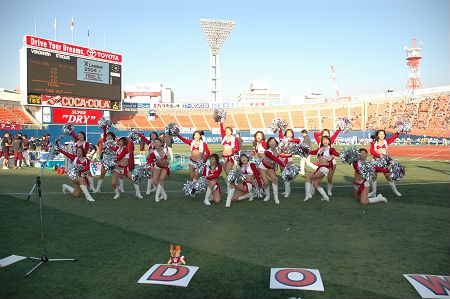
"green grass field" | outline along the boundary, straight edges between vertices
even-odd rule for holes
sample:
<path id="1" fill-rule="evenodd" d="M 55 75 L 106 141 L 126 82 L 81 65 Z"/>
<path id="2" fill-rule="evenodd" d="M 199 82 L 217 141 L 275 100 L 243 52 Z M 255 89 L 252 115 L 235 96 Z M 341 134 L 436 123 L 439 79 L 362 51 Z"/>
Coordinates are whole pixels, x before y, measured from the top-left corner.
<path id="1" fill-rule="evenodd" d="M 125 189 L 130 192 L 113 201 L 109 179 L 105 180 L 102 194 L 93 194 L 97 202 L 89 203 L 83 197 L 75 198 L 61 193 L 61 184 L 68 183 L 67 175 L 57 175 L 55 171 L 45 170 L 42 183 L 48 254 L 50 258 L 79 258 L 78 262 L 46 263 L 26 279 L 25 274 L 35 263 L 27 259 L 0 270 L 0 298 L 291 298 L 421 298 L 401 274 L 424 274 L 449 275 L 450 256 L 449 243 L 449 217 L 450 172 L 449 161 L 412 160 L 398 159 L 407 167 L 407 177 L 397 185 L 403 196 L 399 198 L 394 195 L 383 177 L 378 178 L 379 191 L 388 198 L 388 204 L 378 204 L 362 207 L 353 198 L 353 167 L 338 162 L 332 199 L 329 203 L 321 202 L 317 193 L 312 200 L 304 203 L 304 177 L 298 177 L 293 185 L 293 194 L 278 205 L 271 201 L 237 202 L 228 209 L 224 207 L 224 196 L 221 205 L 204 206 L 202 197 L 186 198 L 181 190 L 187 178 L 186 171 L 173 171 L 166 185 L 169 200 L 155 204 L 153 193 L 142 200 L 135 199 L 131 182 L 125 182 Z M 27 168 L 22 170 L 0 171 L 0 258 L 11 255 L 40 256 L 39 206 L 34 195 L 30 201 L 24 201 L 40 169 Z M 154 264 L 167 262 L 170 256 L 168 251 L 170 242 L 180 244 L 189 264 L 200 267 L 187 288 L 138 284 L 137 280 Z M 325 292 L 269 289 L 269 275 L 271 267 L 294 267 L 319 269 L 323 280 Z M 182 146 L 177 148 L 187 151 L 187 146 Z"/>

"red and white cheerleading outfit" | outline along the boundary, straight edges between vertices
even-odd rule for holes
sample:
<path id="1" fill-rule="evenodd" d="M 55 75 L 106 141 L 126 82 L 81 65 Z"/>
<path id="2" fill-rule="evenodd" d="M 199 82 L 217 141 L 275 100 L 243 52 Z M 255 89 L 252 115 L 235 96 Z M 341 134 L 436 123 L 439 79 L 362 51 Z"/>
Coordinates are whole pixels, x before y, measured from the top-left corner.
<path id="1" fill-rule="evenodd" d="M 206 164 L 203 170 L 202 176 L 204 176 L 205 177 L 207 181 L 212 181 L 210 180 L 218 179 L 222 172 L 222 167 L 219 163 L 214 169 L 209 168 L 211 167 L 207 165 Z M 220 193 L 220 185 L 218 181 L 216 181 L 216 186 Z"/>
<path id="2" fill-rule="evenodd" d="M 369 188 L 370 186 L 369 182 L 366 180 L 364 179 L 360 181 L 354 181 L 354 188 L 358 195 L 360 195 L 365 188 Z M 361 167 L 361 162 L 359 159 L 358 161 L 353 163 L 353 168 L 354 166 L 355 173 L 360 174 L 359 168 Z"/>
<path id="3" fill-rule="evenodd" d="M 282 167 L 285 167 L 285 163 L 281 160 L 279 158 L 279 154 L 277 150 L 275 150 L 269 149 L 264 152 L 265 157 L 261 160 L 261 162 L 258 167 L 260 169 L 264 170 L 273 169 L 275 172 L 277 169 L 277 164 Z"/>
<path id="4" fill-rule="evenodd" d="M 193 145 L 195 144 L 195 140 L 191 140 L 184 137 L 180 135 L 176 136 L 185 143 L 189 145 L 191 150 L 191 152 L 196 151 L 197 151 L 205 155 L 202 162 L 206 163 L 210 155 L 210 151 L 208 147 L 207 143 L 202 140 L 199 140 L 199 144 L 197 146 Z M 194 160 L 191 156 L 189 164 L 193 166 L 193 163 L 198 161 L 199 160 Z"/>
<path id="5" fill-rule="evenodd" d="M 261 179 L 259 175 L 259 172 L 255 164 L 251 162 L 250 162 L 246 164 L 248 165 L 243 165 L 241 166 L 241 170 L 245 175 L 246 173 L 246 179 L 247 180 L 242 183 L 247 193 L 252 191 L 253 186 L 253 182 L 250 176 L 254 176 L 257 181 L 259 187 L 262 187 L 262 183 Z"/>
<path id="6" fill-rule="evenodd" d="M 316 154 L 318 158 L 321 157 L 329 162 L 326 164 L 319 164 L 318 167 L 313 174 L 317 173 L 318 171 L 322 172 L 326 177 L 329 173 L 329 169 L 332 168 L 335 160 L 333 156 L 339 156 L 339 153 L 333 148 L 329 146 L 327 147 L 321 147 L 317 149 L 310 152 L 311 156 Z"/>
<path id="7" fill-rule="evenodd" d="M 227 146 L 225 145 L 231 146 L 233 150 L 231 155 L 226 156 L 224 155 L 221 156 L 224 158 L 225 162 L 230 162 L 234 164 L 234 160 L 233 156 L 234 154 L 239 152 L 240 150 L 240 148 L 238 140 L 234 136 L 230 136 L 230 140 L 227 138 L 225 130 L 223 126 L 223 123 L 220 123 L 221 134 L 222 138 L 222 143 L 221 141 L 222 146 Z"/>
<path id="8" fill-rule="evenodd" d="M 73 132 L 71 132 L 71 136 L 74 138 L 75 144 L 75 149 L 76 151 L 79 147 L 83 148 L 83 149 L 86 155 L 88 153 L 90 146 L 89 142 L 87 141 L 83 141 L 79 140 L 77 135 Z"/>
<path id="9" fill-rule="evenodd" d="M 373 141 L 370 145 L 370 152 L 375 160 L 379 159 L 382 156 L 376 151 L 379 149 L 384 148 L 387 154 L 388 145 L 389 145 L 396 140 L 395 139 L 399 136 L 399 133 L 397 132 L 388 139 L 383 140 L 383 144 L 379 145 L 377 141 Z M 376 167 L 375 166 L 375 171 L 378 172 L 388 173 L 390 172 L 388 168 Z"/>
<path id="10" fill-rule="evenodd" d="M 283 152 L 280 155 L 280 157 L 285 164 L 292 163 L 293 163 L 293 158 L 292 154 Z M 297 138 L 289 138 L 289 139 L 284 135 L 282 130 L 280 128 L 279 133 L 279 140 L 285 139 L 289 142 L 297 143 L 297 144 L 301 142 L 301 140 Z"/>
<path id="11" fill-rule="evenodd" d="M 330 145 L 331 147 L 334 143 L 337 137 L 341 131 L 341 130 L 339 127 L 335 132 L 330 138 Z M 320 146 L 321 141 L 321 137 L 320 132 L 315 132 L 314 134 L 314 138 L 318 145 Z M 336 160 L 334 159 L 333 158 L 332 165 L 336 165 Z"/>
<path id="12" fill-rule="evenodd" d="M 183 256 L 179 257 L 171 257 L 168 263 L 168 264 L 175 265 L 181 265 L 184 260 L 185 262 L 185 257 Z"/>
<path id="13" fill-rule="evenodd" d="M 165 167 L 158 165 L 159 162 L 164 160 L 168 161 L 168 156 L 166 148 L 163 148 L 164 155 L 161 157 L 157 150 L 152 151 L 147 158 L 147 164 L 155 168 L 156 169 L 165 169 L 167 173 L 168 177 L 170 173 L 170 167 L 168 166 Z"/>
<path id="14" fill-rule="evenodd" d="M 154 146 L 152 140 L 147 139 L 143 134 L 138 132 L 138 136 L 143 140 L 141 141 L 145 141 L 143 142 L 148 145 L 149 151 L 150 152 L 152 152 L 154 150 Z"/>
<path id="15" fill-rule="evenodd" d="M 255 145 L 254 150 L 257 157 L 258 155 L 259 154 L 264 154 L 264 153 L 267 149 L 268 148 L 267 145 L 266 141 L 260 141 L 262 142 L 257 142 L 256 147 Z"/>
<path id="16" fill-rule="evenodd" d="M 67 158 L 71 160 L 72 164 L 74 164 L 75 163 L 83 166 L 82 170 L 80 171 L 80 175 L 90 171 L 90 162 L 88 158 L 85 158 L 84 161 L 82 161 L 77 157 L 79 156 L 70 153 L 62 149 L 59 149 L 59 153 L 60 152 L 66 156 Z M 84 177 L 84 179 L 89 186 L 89 183 L 86 177 Z"/>
<path id="17" fill-rule="evenodd" d="M 121 174 L 125 174 L 123 175 L 128 176 L 129 174 L 129 165 L 130 156 L 128 147 L 119 147 L 116 152 L 117 156 L 115 162 L 118 162 L 122 160 L 123 159 L 127 159 L 128 162 L 127 165 L 116 165 L 113 170 L 115 172 Z"/>

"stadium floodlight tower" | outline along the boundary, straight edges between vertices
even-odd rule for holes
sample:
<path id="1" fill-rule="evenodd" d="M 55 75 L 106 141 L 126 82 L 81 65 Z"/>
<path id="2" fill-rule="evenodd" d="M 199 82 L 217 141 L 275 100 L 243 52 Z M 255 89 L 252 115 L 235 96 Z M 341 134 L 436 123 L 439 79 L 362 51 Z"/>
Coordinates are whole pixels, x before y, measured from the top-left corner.
<path id="1" fill-rule="evenodd" d="M 209 46 L 210 50 L 210 71 L 209 86 L 210 100 L 213 102 L 220 100 L 220 84 L 219 61 L 219 52 L 222 46 L 234 27 L 236 22 L 232 21 L 216 20 L 205 19 L 201 19 L 200 21 L 204 34 Z"/>
<path id="2" fill-rule="evenodd" d="M 406 46 L 404 48 L 406 52 L 407 56 L 408 73 L 407 85 L 405 86 L 409 89 L 415 89 L 422 88 L 422 84 L 420 76 L 420 61 L 422 58 L 422 48 L 416 46 L 416 40 L 417 39 L 413 38 L 412 43 L 411 49 Z"/>

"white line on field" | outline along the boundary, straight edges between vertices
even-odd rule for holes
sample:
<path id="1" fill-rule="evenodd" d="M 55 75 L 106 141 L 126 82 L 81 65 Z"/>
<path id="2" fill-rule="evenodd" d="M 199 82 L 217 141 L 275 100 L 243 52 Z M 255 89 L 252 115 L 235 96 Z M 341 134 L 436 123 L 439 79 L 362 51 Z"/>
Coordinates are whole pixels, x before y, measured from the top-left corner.
<path id="1" fill-rule="evenodd" d="M 429 154 L 421 156 L 411 159 L 412 161 L 423 158 L 429 156 L 437 154 L 441 152 L 447 151 L 448 153 L 448 149 L 444 150 L 442 150 Z"/>
<path id="2" fill-rule="evenodd" d="M 450 184 L 450 181 L 442 181 L 440 182 L 429 182 L 407 183 L 396 183 L 397 186 L 421 185 L 443 184 Z M 0 195 L 26 195 L 30 193 L 28 192 L 3 192 L 5 193 L 0 193 Z M 333 188 L 352 188 L 355 186 L 351 185 L 333 185 Z M 53 191 L 49 192 L 41 192 L 44 194 L 62 194 L 62 192 L 58 191 Z M 179 189 L 181 190 L 167 190 L 166 193 L 171 193 L 180 192 L 183 190 Z M 100 193 L 90 193 L 93 194 L 114 194 L 114 192 L 102 192 Z M 291 189 L 304 189 L 304 187 L 302 186 L 299 186 L 295 187 L 291 187 Z M 124 193 L 133 193 L 136 191 L 132 190 L 134 191 L 127 191 Z M 380 184 L 377 186 L 381 186 L 385 185 L 387 186 L 389 184 Z"/>

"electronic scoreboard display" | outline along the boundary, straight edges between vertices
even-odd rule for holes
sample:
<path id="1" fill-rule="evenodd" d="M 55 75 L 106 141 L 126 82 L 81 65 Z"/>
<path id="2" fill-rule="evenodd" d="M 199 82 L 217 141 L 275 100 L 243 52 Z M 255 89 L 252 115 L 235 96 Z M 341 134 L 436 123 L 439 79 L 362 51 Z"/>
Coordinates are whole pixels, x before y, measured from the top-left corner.
<path id="1" fill-rule="evenodd" d="M 57 106 L 96 109 L 121 110 L 121 88 L 122 68 L 120 55 L 120 62 L 114 61 L 115 54 L 103 54 L 104 59 L 94 59 L 100 57 L 99 51 L 56 42 L 39 38 L 31 37 L 34 47 L 26 47 L 26 58 L 27 104 L 32 105 Z M 45 45 L 47 47 L 37 47 L 35 46 Z M 61 51 L 52 51 L 56 48 Z"/>

